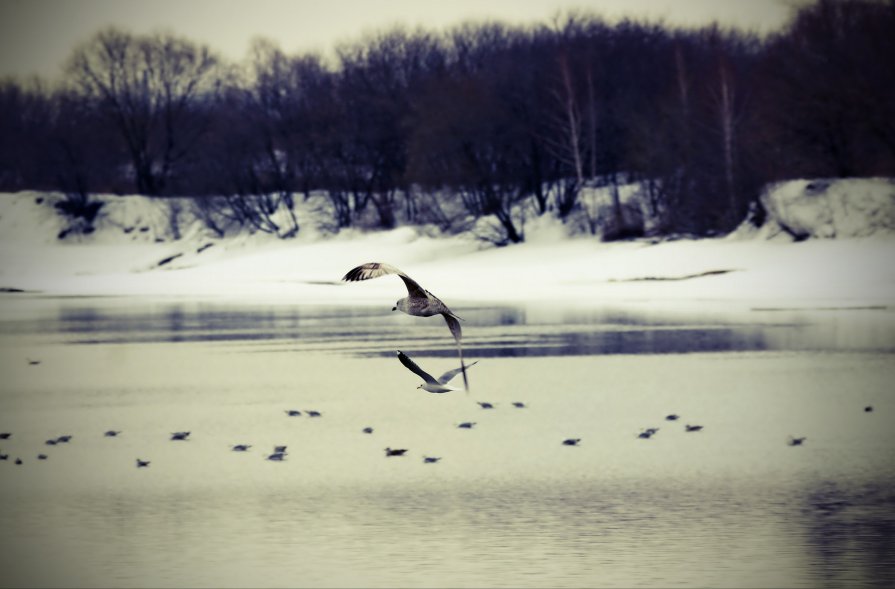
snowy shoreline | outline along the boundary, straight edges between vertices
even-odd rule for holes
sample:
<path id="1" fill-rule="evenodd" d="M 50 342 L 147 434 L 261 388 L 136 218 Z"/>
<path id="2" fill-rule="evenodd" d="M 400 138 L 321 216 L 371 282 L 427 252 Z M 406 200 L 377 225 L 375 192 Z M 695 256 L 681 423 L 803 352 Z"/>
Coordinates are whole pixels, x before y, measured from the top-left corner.
<path id="1" fill-rule="evenodd" d="M 403 286 L 398 279 L 385 278 L 358 285 L 339 282 L 346 271 L 362 262 L 383 261 L 398 266 L 435 294 L 453 304 L 560 304 L 566 306 L 611 306 L 766 308 L 874 308 L 895 306 L 895 234 L 888 230 L 864 231 L 865 237 L 811 238 L 796 242 L 771 222 L 758 229 L 745 227 L 726 237 L 706 239 L 644 240 L 605 243 L 591 237 L 565 235 L 563 226 L 550 218 L 538 219 L 527 228 L 527 242 L 498 249 L 468 236 L 429 237 L 410 227 L 378 232 L 347 230 L 329 237 L 307 229 L 289 241 L 261 234 L 210 239 L 197 227 L 189 227 L 180 240 L 164 236 L 165 220 L 155 201 L 141 197 L 113 197 L 105 223 L 94 234 L 64 241 L 56 238 L 65 221 L 48 205 L 38 203 L 40 193 L 0 194 L 0 289 L 20 289 L 26 293 L 5 292 L 1 296 L 90 296 L 173 297 L 218 301 L 306 304 L 380 304 L 402 297 Z M 853 234 L 863 234 L 854 214 L 830 218 L 830 206 L 810 206 L 801 192 L 787 201 L 788 210 L 796 210 L 803 229 L 813 236 L 812 221 L 822 227 L 849 226 Z M 147 227 L 144 231 L 122 231 L 124 225 Z M 767 207 L 785 208 L 779 201 Z"/>

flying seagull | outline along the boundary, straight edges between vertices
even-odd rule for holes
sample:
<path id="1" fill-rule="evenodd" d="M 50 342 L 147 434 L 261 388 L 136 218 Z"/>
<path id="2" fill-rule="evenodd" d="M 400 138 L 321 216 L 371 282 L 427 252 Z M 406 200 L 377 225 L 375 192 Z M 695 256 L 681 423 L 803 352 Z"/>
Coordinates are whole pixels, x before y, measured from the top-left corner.
<path id="1" fill-rule="evenodd" d="M 423 370 L 409 357 L 399 350 L 397 355 L 402 364 L 410 370 L 422 378 L 425 382 L 417 387 L 422 389 L 431 393 L 443 393 L 461 390 L 460 388 L 448 385 L 448 382 L 454 378 L 459 373 L 463 371 L 463 367 L 453 369 L 446 372 L 437 379 L 432 376 Z M 477 361 L 467 366 L 470 367 L 477 363 Z"/>
<path id="2" fill-rule="evenodd" d="M 398 300 L 392 310 L 399 310 L 410 315 L 426 317 L 442 314 L 457 344 L 464 381 L 464 389 L 469 389 L 463 361 L 461 341 L 462 333 L 460 323 L 461 318 L 451 311 L 443 302 L 430 292 L 425 289 L 399 269 L 386 263 L 370 262 L 351 269 L 341 280 L 348 281 L 360 281 L 375 278 L 389 274 L 396 274 L 402 279 L 408 289 L 408 296 Z"/>

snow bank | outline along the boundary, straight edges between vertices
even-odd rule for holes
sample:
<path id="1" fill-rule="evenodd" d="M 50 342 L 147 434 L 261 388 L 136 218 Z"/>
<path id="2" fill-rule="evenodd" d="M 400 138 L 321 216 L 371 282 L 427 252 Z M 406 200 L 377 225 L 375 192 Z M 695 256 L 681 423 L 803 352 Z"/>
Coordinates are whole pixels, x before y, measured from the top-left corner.
<path id="1" fill-rule="evenodd" d="M 895 235 L 891 216 L 892 184 L 881 179 L 831 182 L 821 191 L 809 182 L 791 182 L 773 187 L 766 195 L 771 217 L 763 228 L 714 239 L 663 241 L 644 240 L 604 243 L 590 236 L 568 237 L 562 226 L 542 219 L 526 226 L 527 243 L 495 249 L 470 236 L 431 237 L 409 227 L 383 232 L 347 230 L 332 236 L 309 231 L 305 219 L 297 238 L 285 240 L 262 234 L 213 238 L 198 225 L 180 224 L 181 239 L 175 239 L 169 212 L 157 200 L 140 197 L 107 197 L 94 233 L 73 240 L 56 238 L 64 223 L 47 199 L 52 196 L 33 193 L 0 194 L 0 287 L 58 295 L 141 295 L 300 303 L 355 304 L 390 304 L 405 293 L 400 279 L 389 277 L 361 283 L 340 283 L 345 271 L 365 261 L 386 261 L 398 266 L 452 305 L 540 302 L 567 305 L 636 305 L 650 308 L 677 305 L 823 307 L 895 305 Z M 774 235 L 820 235 L 837 239 L 766 239 Z"/>
<path id="2" fill-rule="evenodd" d="M 895 180 L 884 178 L 817 180 L 799 180 L 783 182 L 770 186 L 761 197 L 761 202 L 769 217 L 761 234 L 768 239 L 784 232 L 799 240 L 809 238 L 837 238 L 864 237 L 884 233 L 895 233 Z"/>

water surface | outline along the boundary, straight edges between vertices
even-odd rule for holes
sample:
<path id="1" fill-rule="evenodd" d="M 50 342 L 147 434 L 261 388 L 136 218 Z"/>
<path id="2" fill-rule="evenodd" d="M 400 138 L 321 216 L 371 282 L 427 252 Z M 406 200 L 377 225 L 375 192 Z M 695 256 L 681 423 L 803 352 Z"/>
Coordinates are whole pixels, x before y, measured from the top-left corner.
<path id="1" fill-rule="evenodd" d="M 895 494 L 892 312 L 885 309 L 794 311 L 757 310 L 735 315 L 477 307 L 462 309 L 468 359 L 481 361 L 470 370 L 471 394 L 432 395 L 414 389 L 421 381 L 397 362 L 393 350 L 401 348 L 436 375 L 457 363 L 442 319 L 414 319 L 380 308 L 227 305 L 171 301 L 5 298 L 0 301 L 0 430 L 14 433 L 0 449 L 25 463 L 0 462 L 0 586 L 287 586 L 291 587 L 626 586 L 810 587 L 891 586 L 895 581 Z M 282 464 L 263 459 L 279 443 L 290 452 Z M 322 418 L 287 417 L 285 409 L 320 410 Z M 69 445 L 45 446 L 45 439 L 73 433 Z M 171 431 L 191 430 L 189 442 L 169 441 Z M 409 449 L 404 457 L 385 458 L 384 447 Z M 804 446 L 787 446 L 788 436 L 807 436 Z M 246 454 L 229 451 L 236 442 L 253 444 Z M 636 437 L 646 427 L 660 428 L 651 440 Z M 685 433 L 686 423 L 704 425 L 702 432 Z M 560 444 L 569 437 L 582 438 L 578 448 Z M 103 438 L 106 429 L 122 429 L 119 438 Z M 151 460 L 150 468 L 136 469 L 137 458 Z M 464 420 L 477 423 L 470 431 L 455 427 Z"/>

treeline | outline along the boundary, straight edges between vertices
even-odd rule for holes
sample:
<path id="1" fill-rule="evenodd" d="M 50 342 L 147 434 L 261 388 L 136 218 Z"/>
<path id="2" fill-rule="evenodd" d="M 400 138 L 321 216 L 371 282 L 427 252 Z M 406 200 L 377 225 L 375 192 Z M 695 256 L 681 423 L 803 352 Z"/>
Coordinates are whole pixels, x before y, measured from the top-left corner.
<path id="1" fill-rule="evenodd" d="M 646 186 L 653 233 L 705 235 L 728 232 L 746 216 L 765 183 L 789 178 L 895 175 L 895 1 L 823 0 L 800 8 L 783 31 L 765 38 L 714 26 L 682 30 L 632 20 L 609 24 L 592 14 L 571 13 L 539 26 L 515 27 L 497 23 L 469 24 L 441 32 L 397 28 L 338 47 L 330 61 L 314 54 L 288 55 L 268 41 L 257 41 L 244 64 L 226 64 L 209 47 L 169 34 L 140 35 L 106 28 L 72 51 L 61 85 L 7 80 L 0 84 L 0 190 L 45 189 L 66 193 L 69 214 L 91 214 L 90 194 L 102 192 L 192 196 L 198 214 L 221 235 L 235 224 L 291 236 L 299 229 L 292 199 L 323 195 L 332 228 L 359 226 L 389 228 L 404 223 L 436 223 L 446 230 L 464 231 L 485 218 L 496 244 L 523 241 L 525 216 L 548 214 L 576 220 L 607 240 L 642 233 L 645 227 L 620 199 L 618 186 L 634 181 Z M 599 184 L 612 196 L 608 207 L 590 208 L 581 196 Z"/>

